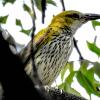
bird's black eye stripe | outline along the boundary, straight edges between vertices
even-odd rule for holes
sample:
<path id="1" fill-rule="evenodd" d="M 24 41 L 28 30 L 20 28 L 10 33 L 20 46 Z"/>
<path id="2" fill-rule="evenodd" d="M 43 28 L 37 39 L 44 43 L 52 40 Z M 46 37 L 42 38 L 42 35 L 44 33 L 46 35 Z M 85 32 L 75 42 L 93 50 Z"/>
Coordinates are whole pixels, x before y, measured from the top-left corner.
<path id="1" fill-rule="evenodd" d="M 74 14 L 70 14 L 65 17 L 77 18 L 80 18 L 79 14 L 73 13 Z"/>
<path id="2" fill-rule="evenodd" d="M 73 14 L 71 15 L 75 18 L 79 18 L 79 14 Z"/>

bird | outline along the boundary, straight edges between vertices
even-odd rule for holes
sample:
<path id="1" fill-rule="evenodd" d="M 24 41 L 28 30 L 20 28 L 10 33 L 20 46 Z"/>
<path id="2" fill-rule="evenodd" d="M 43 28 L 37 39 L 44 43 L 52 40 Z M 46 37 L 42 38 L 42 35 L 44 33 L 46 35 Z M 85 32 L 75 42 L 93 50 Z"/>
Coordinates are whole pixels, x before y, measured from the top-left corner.
<path id="1" fill-rule="evenodd" d="M 25 68 L 26 73 L 31 77 L 33 72 L 32 68 L 32 58 L 30 57 L 28 61 L 27 60 L 31 53 L 30 52 L 31 47 L 31 43 L 33 43 L 35 48 L 34 49 L 35 54 L 34 55 L 34 60 L 37 71 L 39 78 L 41 81 L 43 85 L 47 85 L 50 86 L 54 81 L 57 77 L 62 69 L 68 62 L 68 60 L 71 54 L 72 50 L 74 46 L 73 39 L 74 35 L 76 32 L 81 26 L 89 21 L 93 20 L 100 19 L 100 14 L 84 13 L 82 13 L 78 11 L 72 10 L 67 10 L 69 11 L 64 11 L 60 13 L 53 17 L 50 24 L 45 28 L 40 31 L 35 35 L 33 40 L 31 40 L 25 48 L 20 51 L 19 55 L 21 58 L 23 63 L 27 62 Z"/>

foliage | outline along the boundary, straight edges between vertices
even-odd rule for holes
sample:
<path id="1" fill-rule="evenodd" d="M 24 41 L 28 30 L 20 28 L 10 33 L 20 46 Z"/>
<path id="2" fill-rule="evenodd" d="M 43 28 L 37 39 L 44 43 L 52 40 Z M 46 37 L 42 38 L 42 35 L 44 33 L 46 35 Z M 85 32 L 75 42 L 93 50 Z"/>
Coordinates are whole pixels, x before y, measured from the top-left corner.
<path id="1" fill-rule="evenodd" d="M 16 20 L 16 25 L 21 27 L 21 31 L 19 32 L 22 32 L 26 34 L 27 35 L 29 35 L 32 30 L 31 29 L 27 30 L 24 29 L 22 25 L 21 20 L 17 19 Z"/>
<path id="2" fill-rule="evenodd" d="M 8 3 L 12 3 L 12 4 L 17 0 L 2 0 L 3 5 L 6 5 Z"/>
<path id="3" fill-rule="evenodd" d="M 5 24 L 7 20 L 8 16 L 8 15 L 4 16 L 1 16 L 0 19 L 0 23 Z"/>
<path id="4" fill-rule="evenodd" d="M 41 2 L 41 0 L 34 0 L 34 2 L 38 10 L 42 11 Z M 47 4 L 51 4 L 55 6 L 56 6 L 56 3 L 52 0 L 47 0 L 47 2 L 46 0 Z"/>
<path id="5" fill-rule="evenodd" d="M 61 72 L 61 76 L 62 82 L 58 87 L 66 91 L 67 92 L 73 93 L 74 94 L 80 96 L 80 93 L 72 87 L 71 86 L 73 82 L 73 78 L 75 77 L 81 86 L 84 87 L 84 88 L 91 98 L 91 94 L 96 94 L 94 95 L 100 96 L 100 91 L 98 91 L 98 90 L 100 86 L 100 82 L 96 80 L 97 79 L 93 76 L 96 74 L 99 78 L 100 76 L 100 74 L 98 74 L 98 69 L 100 69 L 100 63 L 95 62 L 91 62 L 87 60 L 82 60 L 84 61 L 76 61 L 78 62 L 80 67 L 79 68 L 78 70 L 74 70 L 73 67 L 78 67 L 73 65 L 77 62 L 72 62 L 68 63 L 65 67 Z M 64 76 L 66 71 L 69 70 L 70 74 L 67 76 L 69 77 L 67 77 Z M 89 66 L 91 65 L 92 67 Z M 65 77 L 65 79 L 63 78 Z"/>
<path id="6" fill-rule="evenodd" d="M 100 26 L 100 22 L 94 20 L 93 22 L 92 20 L 92 25 L 95 30 L 96 26 Z"/>
<path id="7" fill-rule="evenodd" d="M 24 11 L 25 11 L 29 14 L 32 19 L 34 15 L 32 14 L 36 14 L 32 12 L 36 12 L 34 11 L 36 10 L 26 4 L 25 3 L 24 1 L 23 3 L 23 7 Z M 20 19 L 16 19 L 16 25 L 20 26 L 21 28 L 21 32 L 26 33 L 24 34 L 30 35 L 30 34 L 32 30 L 33 29 L 27 29 L 29 30 L 23 29 L 23 27 Z M 33 7 L 35 5 L 36 6 L 38 10 L 42 12 L 42 4 L 41 0 L 33 0 Z M 8 3 L 12 3 L 13 4 L 17 1 L 15 0 L 2 0 L 3 7 L 4 6 Z M 8 17 L 8 15 L 6 16 L 0 17 L 0 22 L 1 24 L 5 24 Z M 47 0 L 46 3 L 47 4 L 51 4 L 55 6 L 56 6 L 56 3 L 52 0 Z M 44 15 L 42 19 L 44 19 L 45 16 Z M 29 1 L 32 3 L 32 0 Z M 44 11 L 44 13 L 45 13 L 45 12 Z M 36 17 L 36 16 L 35 15 L 35 17 Z"/>
<path id="8" fill-rule="evenodd" d="M 98 62 L 93 62 L 83 59 L 85 60 L 79 61 L 78 60 L 79 65 L 79 69 L 77 70 L 73 70 L 75 69 L 73 68 L 78 66 L 75 66 L 75 62 L 70 62 L 65 66 L 61 72 L 61 78 L 62 82 L 58 87 L 70 93 L 72 93 L 76 95 L 81 96 L 81 94 L 76 90 L 72 87 L 72 83 L 74 82 L 74 78 L 76 78 L 80 85 L 86 90 L 87 94 L 91 97 L 91 94 L 94 94 L 100 97 L 100 88 L 99 90 L 100 84 L 100 80 L 98 81 L 94 76 L 96 75 L 100 79 L 100 63 Z M 99 57 L 100 55 L 100 46 L 99 48 L 96 44 L 96 42 L 90 43 L 88 40 L 87 42 L 87 46 L 90 51 L 94 53 Z M 33 18 L 33 15 L 35 11 L 34 9 L 23 2 L 23 6 L 22 6 L 25 12 L 26 12 L 31 16 L 29 17 Z M 27 29 L 29 30 L 24 29 L 22 23 L 20 19 L 16 19 L 16 25 L 20 27 L 21 27 L 21 32 L 22 32 L 28 35 L 32 32 L 32 29 Z M 42 0 L 33 0 L 34 6 L 36 6 L 37 9 L 42 12 L 41 1 Z M 4 16 L 0 16 L 0 24 L 6 24 L 7 20 L 7 18 L 10 16 L 8 15 Z M 98 21 L 92 21 L 92 25 L 95 31 L 97 26 L 100 26 L 100 22 Z M 16 2 L 16 0 L 1 0 L 4 2 L 2 2 L 4 6 L 8 3 L 12 3 L 12 4 Z M 56 2 L 55 4 L 54 0 L 47 0 L 46 4 L 51 4 L 55 6 L 56 6 Z M 65 74 L 68 69 L 70 73 L 66 78 Z M 91 65 L 92 67 L 89 66 Z M 31 3 L 31 0 L 30 1 Z"/>
<path id="9" fill-rule="evenodd" d="M 97 44 L 93 43 L 87 42 L 87 45 L 90 50 L 96 54 L 97 54 L 98 58 L 100 55 L 100 48 L 95 45 Z"/>

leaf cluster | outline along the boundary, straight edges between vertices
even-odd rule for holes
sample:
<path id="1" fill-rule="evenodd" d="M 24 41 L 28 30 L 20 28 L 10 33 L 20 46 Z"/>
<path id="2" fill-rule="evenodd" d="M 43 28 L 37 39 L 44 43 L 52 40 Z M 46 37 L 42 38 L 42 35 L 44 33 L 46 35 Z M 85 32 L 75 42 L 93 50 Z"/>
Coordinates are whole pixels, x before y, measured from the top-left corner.
<path id="1" fill-rule="evenodd" d="M 87 60 L 82 60 L 84 61 L 77 61 L 79 64 L 79 68 L 78 70 L 74 70 L 74 67 L 78 67 L 73 64 L 77 62 L 69 62 L 64 68 L 61 72 L 61 78 L 62 82 L 58 87 L 62 89 L 67 92 L 72 93 L 76 95 L 81 96 L 81 94 L 76 90 L 72 87 L 72 83 L 74 82 L 74 78 L 76 78 L 79 84 L 85 89 L 87 93 L 90 97 L 91 99 L 91 94 L 96 94 L 94 95 L 100 96 L 100 92 L 99 88 L 100 86 L 100 82 L 98 81 L 97 80 L 95 76 L 95 75 L 99 77 L 100 79 L 100 72 L 99 74 L 100 68 L 100 63 L 96 62 L 91 62 Z M 68 69 L 70 73 L 67 78 L 65 75 L 65 74 Z M 91 66 L 93 67 L 90 67 Z"/>

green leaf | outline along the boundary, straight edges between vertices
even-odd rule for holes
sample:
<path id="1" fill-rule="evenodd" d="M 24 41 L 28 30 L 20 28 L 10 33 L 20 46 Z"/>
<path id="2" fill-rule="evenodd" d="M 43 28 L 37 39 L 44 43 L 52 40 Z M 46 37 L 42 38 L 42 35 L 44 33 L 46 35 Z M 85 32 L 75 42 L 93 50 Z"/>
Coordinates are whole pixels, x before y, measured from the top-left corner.
<path id="1" fill-rule="evenodd" d="M 23 4 L 23 7 L 25 11 L 30 12 L 31 11 L 30 7 L 25 4 Z"/>
<path id="2" fill-rule="evenodd" d="M 88 70 L 87 71 L 85 75 L 88 79 L 90 81 L 93 83 L 95 81 L 94 76 L 94 68 L 93 67 Z"/>
<path id="3" fill-rule="evenodd" d="M 77 74 L 77 79 L 81 86 L 83 86 L 89 95 L 91 96 L 91 94 L 96 94 L 94 95 L 100 96 L 100 91 L 99 93 L 96 89 L 96 86 L 97 88 L 100 84 L 96 84 L 98 83 L 94 84 L 88 79 L 88 76 L 86 76 L 80 71 L 78 71 Z M 93 81 L 93 80 L 92 79 L 92 81 Z M 94 82 L 95 82 L 95 81 L 94 80 Z"/>
<path id="4" fill-rule="evenodd" d="M 22 25 L 21 20 L 17 19 L 16 20 L 16 25 L 20 26 L 22 29 Z"/>
<path id="5" fill-rule="evenodd" d="M 87 60 L 83 60 L 80 66 L 81 66 L 80 69 L 80 70 L 85 77 L 89 80 L 92 85 L 95 91 L 96 90 L 96 86 L 97 88 L 100 84 L 95 78 L 94 76 L 95 72 L 95 67 L 96 63 L 95 62 L 91 62 Z M 89 70 L 88 68 L 91 64 L 92 66 Z M 98 63 L 97 65 L 99 65 Z M 99 71 L 100 71 L 100 70 L 99 69 Z"/>
<path id="6" fill-rule="evenodd" d="M 64 83 L 62 83 L 59 85 L 58 86 L 59 89 L 63 89 L 64 87 Z"/>
<path id="7" fill-rule="evenodd" d="M 41 12 L 42 9 L 41 4 L 41 0 L 34 0 L 35 4 L 39 11 L 40 10 Z"/>
<path id="8" fill-rule="evenodd" d="M 8 16 L 7 14 L 6 16 L 4 16 L 0 17 L 0 23 L 5 24 L 7 20 Z"/>
<path id="9" fill-rule="evenodd" d="M 33 14 L 31 8 L 25 4 L 23 4 L 23 6 L 24 10 L 28 12 L 32 17 Z"/>
<path id="10" fill-rule="evenodd" d="M 73 88 L 72 89 L 71 85 L 73 81 L 73 77 L 74 77 L 76 72 L 74 71 L 72 72 L 71 72 L 67 78 L 66 78 L 64 83 L 63 84 L 63 90 L 69 93 L 71 93 L 78 96 L 81 96 L 80 93 Z"/>
<path id="11" fill-rule="evenodd" d="M 79 70 L 83 73 L 86 74 L 87 70 L 87 68 L 90 63 L 88 60 L 83 60 L 81 61 L 80 62 L 80 66 L 81 66 Z"/>
<path id="12" fill-rule="evenodd" d="M 21 21 L 22 20 L 16 19 L 16 25 L 20 26 L 22 28 L 20 32 L 22 32 L 26 34 L 27 35 L 29 35 L 32 30 L 32 29 L 27 30 L 23 29 L 23 27 Z"/>
<path id="13" fill-rule="evenodd" d="M 73 82 L 73 78 L 75 74 L 75 72 L 73 72 L 69 74 L 68 77 L 66 77 L 65 81 L 61 84 L 57 87 L 59 87 L 63 89 L 63 90 L 68 92 L 70 90 L 72 82 Z"/>
<path id="14" fill-rule="evenodd" d="M 79 96 L 81 96 L 81 94 L 73 88 L 71 87 L 69 87 L 67 91 L 69 93 Z M 63 83 L 59 85 L 58 88 L 64 90 L 66 92 L 64 89 L 64 87 L 66 83 Z"/>
<path id="15" fill-rule="evenodd" d="M 61 70 L 61 79 L 63 83 L 64 76 L 68 68 L 68 65 L 67 67 L 68 64 Z"/>
<path id="16" fill-rule="evenodd" d="M 73 67 L 73 62 L 69 62 L 71 63 L 68 63 L 69 67 L 68 65 L 70 73 L 74 71 L 73 69 L 74 65 Z"/>
<path id="17" fill-rule="evenodd" d="M 73 81 L 73 78 L 75 74 L 75 72 L 71 72 L 73 73 L 70 73 L 68 77 L 67 76 L 64 82 L 64 88 L 63 89 L 68 92 L 70 91 L 71 85 Z"/>
<path id="18" fill-rule="evenodd" d="M 12 4 L 17 0 L 3 0 L 2 4 L 3 2 L 3 5 L 6 5 L 6 3 L 12 3 Z"/>
<path id="19" fill-rule="evenodd" d="M 69 75 L 65 80 L 66 83 L 69 84 L 70 87 L 72 82 L 73 82 L 73 78 L 76 72 L 74 70 L 73 72 L 69 74 Z"/>
<path id="20" fill-rule="evenodd" d="M 95 43 L 91 43 L 87 41 L 87 44 L 88 48 L 98 56 L 100 56 L 100 48 L 97 47 Z"/>
<path id="21" fill-rule="evenodd" d="M 100 78 L 100 63 L 96 62 L 94 64 L 94 70 L 96 75 Z"/>
<path id="22" fill-rule="evenodd" d="M 95 80 L 94 77 L 94 67 L 93 67 L 89 69 L 88 68 L 90 64 L 93 65 L 92 63 L 87 60 L 83 60 L 85 61 L 81 61 L 83 62 L 79 65 L 81 66 L 79 70 L 83 73 L 82 74 L 86 76 L 89 81 L 91 81 L 92 84 Z"/>
<path id="23" fill-rule="evenodd" d="M 80 93 L 73 88 L 70 88 L 69 94 L 70 93 L 76 95 L 80 97 L 82 95 Z"/>
<path id="24" fill-rule="evenodd" d="M 77 74 L 77 79 L 80 84 L 81 85 L 85 88 L 88 94 L 91 95 L 91 92 L 93 92 L 92 87 L 90 84 L 90 83 L 87 79 L 81 72 L 82 71 L 78 71 Z"/>
<path id="25" fill-rule="evenodd" d="M 74 71 L 73 69 L 73 65 L 72 68 L 70 70 L 70 75 L 69 73 L 68 77 L 66 77 L 64 82 L 58 86 L 60 87 L 58 88 L 62 89 L 67 92 L 80 96 L 80 93 L 76 90 L 73 88 L 71 86 L 73 82 L 73 78 L 76 77 L 80 85 L 86 90 L 90 97 L 92 93 L 93 94 L 97 96 L 100 96 L 100 91 L 98 89 L 100 86 L 100 82 L 95 79 L 94 74 L 100 75 L 100 71 L 99 67 L 100 68 L 99 66 L 100 64 L 96 62 L 92 62 L 87 60 L 81 60 L 83 61 L 79 61 L 80 65 L 80 69 L 78 71 Z M 71 67 L 69 62 L 69 66 L 68 64 L 67 69 L 69 69 Z M 94 65 L 92 66 L 90 68 L 90 65 Z M 64 69 L 64 73 L 66 72 Z M 97 66 L 97 70 L 96 68 Z"/>
<path id="26" fill-rule="evenodd" d="M 51 0 L 47 0 L 48 5 L 49 4 L 53 4 L 52 5 L 56 6 L 56 5 L 55 1 Z"/>
<path id="27" fill-rule="evenodd" d="M 41 12 L 42 9 L 41 4 L 41 0 L 34 0 L 36 6 Z M 51 4 L 55 6 L 56 6 L 56 3 L 52 0 L 47 0 L 47 4 Z"/>
<path id="28" fill-rule="evenodd" d="M 30 35 L 30 32 L 33 30 L 31 29 L 27 30 L 23 29 L 20 31 L 26 34 L 26 35 Z"/>
<path id="29" fill-rule="evenodd" d="M 68 62 L 70 63 L 67 63 L 65 67 L 61 70 L 61 80 L 63 81 L 64 80 L 64 76 L 68 68 L 70 72 L 73 72 L 73 62 Z"/>
<path id="30" fill-rule="evenodd" d="M 100 22 L 93 20 L 92 23 L 92 25 L 95 31 L 96 26 L 100 26 Z"/>

